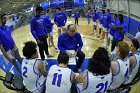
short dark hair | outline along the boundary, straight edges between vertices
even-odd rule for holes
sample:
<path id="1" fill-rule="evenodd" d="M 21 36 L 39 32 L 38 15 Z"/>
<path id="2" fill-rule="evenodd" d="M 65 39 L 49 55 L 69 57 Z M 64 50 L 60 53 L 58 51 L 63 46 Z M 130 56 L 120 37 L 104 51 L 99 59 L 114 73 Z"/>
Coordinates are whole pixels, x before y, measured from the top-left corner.
<path id="1" fill-rule="evenodd" d="M 103 8 L 102 13 L 105 14 L 105 10 Z"/>
<path id="2" fill-rule="evenodd" d="M 89 59 L 88 70 L 93 73 L 95 73 L 99 75 L 105 75 L 110 73 L 111 61 L 110 63 L 108 52 L 105 48 L 99 47 L 94 53 L 91 59 Z"/>
<path id="3" fill-rule="evenodd" d="M 114 13 L 113 15 L 117 17 L 118 15 Z"/>
<path id="4" fill-rule="evenodd" d="M 58 64 L 63 63 L 64 64 L 68 64 L 69 58 L 69 56 L 65 53 L 60 53 L 57 58 Z"/>
<path id="5" fill-rule="evenodd" d="M 2 14 L 0 17 L 1 19 L 7 14 Z"/>
<path id="6" fill-rule="evenodd" d="M 46 10 L 46 13 L 48 13 L 52 10 L 50 8 Z"/>
<path id="7" fill-rule="evenodd" d="M 59 7 L 55 8 L 60 11 L 61 11 L 61 8 Z"/>
<path id="8" fill-rule="evenodd" d="M 36 11 L 42 11 L 43 10 L 42 7 L 38 6 L 36 9 Z"/>
<path id="9" fill-rule="evenodd" d="M 136 49 L 137 50 L 138 50 L 140 45 L 138 40 L 134 38 L 131 40 L 133 44 Z"/>
<path id="10" fill-rule="evenodd" d="M 94 11 L 95 12 L 96 12 L 95 8 Z"/>
<path id="11" fill-rule="evenodd" d="M 110 9 L 107 9 L 108 12 L 110 12 Z"/>
<path id="12" fill-rule="evenodd" d="M 124 20 L 123 18 L 125 17 L 121 14 L 119 14 L 119 19 L 122 24 Z"/>
<path id="13" fill-rule="evenodd" d="M 29 41 L 23 44 L 26 46 L 24 46 L 22 51 L 24 56 L 27 58 L 31 58 L 33 54 L 35 54 L 37 51 L 36 46 L 37 48 L 37 44 L 36 43 L 32 41 Z"/>

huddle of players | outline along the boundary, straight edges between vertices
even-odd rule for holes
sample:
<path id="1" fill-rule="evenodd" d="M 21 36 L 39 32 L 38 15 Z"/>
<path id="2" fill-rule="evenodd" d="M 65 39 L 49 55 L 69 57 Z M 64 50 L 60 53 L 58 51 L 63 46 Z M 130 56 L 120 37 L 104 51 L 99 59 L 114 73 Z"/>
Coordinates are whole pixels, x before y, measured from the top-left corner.
<path id="1" fill-rule="evenodd" d="M 118 43 L 116 47 L 116 51 L 117 59 L 112 61 L 111 62 L 107 51 L 105 48 L 100 47 L 95 51 L 93 55 L 89 60 L 88 69 L 83 72 L 79 74 L 74 72 L 70 69 L 68 67 L 69 56 L 65 53 L 60 53 L 58 56 L 57 60 L 58 64 L 50 67 L 49 71 L 46 70 L 46 65 L 48 64 L 44 64 L 42 61 L 35 59 L 38 58 L 38 53 L 36 48 L 37 46 L 35 42 L 30 41 L 26 42 L 24 47 L 23 50 L 23 55 L 26 57 L 23 61 L 22 66 L 22 75 L 24 83 L 27 89 L 33 93 L 62 93 L 70 93 L 71 86 L 74 82 L 76 84 L 78 93 L 101 93 L 109 91 L 113 91 L 114 89 L 118 88 L 123 84 L 129 84 L 135 77 L 138 72 L 140 60 L 140 54 L 138 53 L 139 43 L 137 39 L 132 39 L 130 48 L 127 43 L 122 41 Z M 132 55 L 128 57 L 129 52 L 131 49 Z"/>
<path id="2" fill-rule="evenodd" d="M 49 70 L 46 70 L 46 64 L 41 61 L 36 59 L 37 58 L 38 58 L 37 46 L 35 42 L 30 41 L 25 43 L 25 45 L 23 49 L 23 55 L 27 58 L 23 59 L 22 68 L 22 75 L 24 84 L 29 91 L 33 93 L 45 93 L 43 92 L 50 93 L 62 93 L 62 92 L 66 93 L 70 93 L 72 84 L 74 83 L 76 84 L 78 93 L 100 93 L 107 92 L 107 90 L 111 91 L 119 87 L 123 84 L 127 84 L 131 82 L 134 78 L 136 75 L 138 71 L 140 59 L 140 55 L 137 51 L 139 47 L 139 43 L 136 39 L 132 39 L 131 48 L 132 56 L 128 57 L 127 57 L 129 53 L 130 48 L 128 44 L 126 42 L 120 41 L 116 46 L 116 51 L 117 59 L 112 61 L 111 62 L 107 51 L 105 48 L 100 47 L 95 51 L 93 55 L 89 60 L 88 69 L 83 72 L 79 74 L 74 72 L 70 69 L 68 67 L 69 56 L 65 53 L 60 53 L 58 56 L 57 60 L 58 64 L 56 65 L 51 66 Z M 106 20 L 102 21 L 103 17 L 108 19 L 105 14 L 104 16 L 101 16 L 101 18 L 100 22 L 103 22 L 103 29 L 107 30 L 108 26 L 111 30 L 111 26 L 105 24 L 105 23 L 110 21 Z M 117 26 L 114 30 L 117 29 L 121 29 Z M 60 29 L 64 27 L 62 26 L 61 25 Z M 114 22 L 115 21 L 111 22 L 110 23 L 110 24 Z M 58 34 L 62 33 L 60 32 L 60 30 Z M 64 25 L 65 23 L 61 24 Z"/>

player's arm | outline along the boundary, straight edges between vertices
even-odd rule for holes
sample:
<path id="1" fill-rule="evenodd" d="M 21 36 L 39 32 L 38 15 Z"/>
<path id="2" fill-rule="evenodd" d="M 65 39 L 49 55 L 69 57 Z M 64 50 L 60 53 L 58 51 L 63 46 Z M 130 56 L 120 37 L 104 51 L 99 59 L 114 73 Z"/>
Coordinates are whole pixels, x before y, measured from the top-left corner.
<path id="1" fill-rule="evenodd" d="M 76 79 L 79 74 L 80 73 L 76 73 L 72 72 L 72 74 L 71 79 L 72 77 L 71 82 L 74 83 L 76 82 Z"/>
<path id="2" fill-rule="evenodd" d="M 77 84 L 78 83 L 82 83 L 83 84 L 83 88 L 86 88 L 87 84 L 87 71 L 86 71 L 82 73 L 76 77 Z"/>
<path id="3" fill-rule="evenodd" d="M 111 65 L 112 74 L 115 75 L 119 73 L 119 70 L 118 63 L 114 61 L 113 62 L 112 60 Z"/>
<path id="4" fill-rule="evenodd" d="M 46 70 L 46 64 L 44 64 L 39 61 L 38 64 L 38 68 L 41 73 L 43 76 L 47 76 L 48 72 Z"/>
<path id="5" fill-rule="evenodd" d="M 79 83 L 84 83 L 84 81 L 86 78 L 86 73 L 82 73 L 80 74 L 76 77 L 76 81 Z"/>
<path id="6" fill-rule="evenodd" d="M 2 45 L 0 45 L 0 47 L 1 51 L 6 59 L 11 62 L 15 59 L 14 58 L 10 58 L 7 54 Z"/>
<path id="7" fill-rule="evenodd" d="M 36 40 L 37 42 L 39 39 L 35 32 L 35 20 L 33 19 L 32 18 L 30 26 L 31 30 L 31 32 L 33 36 Z"/>
<path id="8" fill-rule="evenodd" d="M 136 63 L 136 60 L 134 56 L 132 56 L 129 58 L 130 68 L 133 68 Z"/>

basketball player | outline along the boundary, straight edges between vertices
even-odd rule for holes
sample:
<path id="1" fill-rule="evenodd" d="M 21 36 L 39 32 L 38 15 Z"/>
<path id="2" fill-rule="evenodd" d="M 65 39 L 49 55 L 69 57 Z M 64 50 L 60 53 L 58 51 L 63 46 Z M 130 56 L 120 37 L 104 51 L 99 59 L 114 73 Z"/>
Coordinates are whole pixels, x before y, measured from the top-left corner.
<path id="1" fill-rule="evenodd" d="M 117 21 L 117 26 L 114 27 L 115 32 L 114 35 L 112 42 L 111 51 L 113 51 L 114 50 L 116 45 L 118 44 L 116 43 L 123 41 L 124 37 L 125 32 L 126 34 L 127 29 L 127 25 L 124 21 L 124 19 L 122 14 L 119 14 L 119 21 Z"/>
<path id="2" fill-rule="evenodd" d="M 23 59 L 22 66 L 22 72 L 23 82 L 26 88 L 32 93 L 40 93 L 44 90 L 45 82 L 46 78 L 45 77 L 47 74 L 45 69 L 45 65 L 40 61 L 35 58 L 38 58 L 38 53 L 36 48 L 37 46 L 35 42 L 29 41 L 27 42 L 26 42 L 24 47 L 23 48 L 23 54 L 26 58 Z M 40 75 L 42 74 L 43 76 Z"/>
<path id="3" fill-rule="evenodd" d="M 98 15 L 95 9 L 93 13 L 92 13 L 93 25 L 93 32 L 90 34 L 94 34 L 96 32 L 97 34 L 97 23 Z"/>
<path id="4" fill-rule="evenodd" d="M 109 27 L 110 27 L 109 30 L 110 30 L 109 33 L 107 40 L 106 50 L 107 49 L 108 49 L 109 44 L 110 46 L 110 41 L 114 40 L 113 39 L 114 34 L 115 32 L 114 27 L 117 26 L 117 14 L 113 14 L 113 19 Z"/>
<path id="5" fill-rule="evenodd" d="M 103 10 L 102 20 L 103 22 L 103 32 L 101 40 L 103 43 L 104 41 L 105 36 L 107 40 L 108 36 L 109 30 L 109 25 L 111 22 L 111 14 L 109 12 L 110 10 L 108 8 L 107 10 Z"/>
<path id="6" fill-rule="evenodd" d="M 67 21 L 67 19 L 66 14 L 62 12 L 60 7 L 57 7 L 56 9 L 56 13 L 54 17 L 54 21 L 58 28 L 58 37 L 61 33 L 61 28 L 63 33 L 64 31 L 65 33 L 66 28 L 65 30 L 65 25 Z"/>
<path id="7" fill-rule="evenodd" d="M 71 86 L 72 84 L 75 80 L 75 74 L 72 70 L 67 67 L 68 66 L 69 56 L 65 53 L 61 53 L 58 55 L 57 62 L 58 60 L 58 65 L 55 65 L 51 66 L 50 70 L 49 68 L 49 71 L 46 82 L 46 93 L 70 93 Z"/>
<path id="8" fill-rule="evenodd" d="M 112 81 L 112 74 L 110 69 L 111 67 L 111 62 L 110 62 L 107 50 L 105 48 L 99 47 L 94 53 L 94 54 L 90 60 L 89 61 L 88 70 L 83 72 L 83 73 L 78 76 L 77 77 L 76 79 L 78 83 L 82 83 L 83 85 L 78 84 L 77 86 L 78 88 L 78 93 L 105 93 L 110 85 Z"/>
<path id="9" fill-rule="evenodd" d="M 111 62 L 111 67 L 112 71 L 113 77 L 112 81 L 113 79 L 111 86 L 110 85 L 109 90 L 113 91 L 113 90 L 118 88 L 126 79 L 128 77 L 128 73 L 129 67 L 127 64 L 128 62 L 126 58 L 127 54 L 128 55 L 130 48 L 129 50 L 129 45 L 125 42 L 121 41 L 123 42 L 119 42 L 116 47 L 116 53 L 118 57 L 118 59 L 116 60 Z"/>
<path id="10" fill-rule="evenodd" d="M 78 25 L 78 20 L 80 16 L 78 11 L 79 10 L 75 11 L 74 15 L 75 21 L 75 25 Z"/>
<path id="11" fill-rule="evenodd" d="M 50 17 L 50 14 L 51 14 L 51 9 L 48 9 L 46 10 L 46 15 L 44 19 L 45 20 L 45 25 L 47 29 L 48 35 L 49 36 L 48 43 L 50 46 L 52 45 L 56 51 L 57 50 L 56 46 L 54 45 L 54 42 L 53 42 L 53 33 L 52 30 L 53 30 L 53 25 L 54 25 L 54 23 L 51 23 L 51 17 Z M 51 44 L 51 45 L 50 44 Z"/>
<path id="12" fill-rule="evenodd" d="M 131 82 L 135 77 L 138 72 L 139 68 L 140 60 L 140 54 L 138 53 L 139 45 L 139 41 L 136 39 L 132 39 L 131 42 L 131 48 L 130 48 L 133 55 L 133 57 L 132 55 L 129 59 L 129 64 L 127 65 L 130 65 L 129 72 L 129 77 L 128 81 L 127 81 L 123 84 L 127 84 Z"/>
<path id="13" fill-rule="evenodd" d="M 48 33 L 46 29 L 44 19 L 41 15 L 42 9 L 42 7 L 37 7 L 36 10 L 35 16 L 32 18 L 31 23 L 31 32 L 37 43 L 39 48 L 39 52 L 42 60 L 44 61 L 45 59 L 44 51 L 46 53 L 47 57 L 53 57 L 53 56 L 49 54 L 47 40 L 48 35 L 47 37 L 47 35 Z"/>

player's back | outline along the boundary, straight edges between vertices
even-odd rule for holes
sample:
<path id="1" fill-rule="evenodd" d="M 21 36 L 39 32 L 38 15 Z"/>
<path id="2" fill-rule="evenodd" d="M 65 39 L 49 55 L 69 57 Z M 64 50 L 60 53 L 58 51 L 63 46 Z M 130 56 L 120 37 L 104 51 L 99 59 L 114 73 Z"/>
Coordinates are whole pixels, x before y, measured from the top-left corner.
<path id="1" fill-rule="evenodd" d="M 27 89 L 33 93 L 41 93 L 44 87 L 45 86 L 43 86 L 45 81 L 45 77 L 44 76 L 40 76 L 40 74 L 38 68 L 38 60 L 34 59 L 24 59 L 22 63 L 22 72 L 23 82 Z"/>
<path id="2" fill-rule="evenodd" d="M 88 71 L 86 73 L 87 81 L 86 79 L 87 84 L 85 85 L 87 85 L 85 89 L 84 89 L 80 92 L 78 93 L 106 93 L 106 92 L 112 81 L 112 73 L 110 72 L 109 74 L 105 75 L 95 75 L 92 73 Z"/>
<path id="3" fill-rule="evenodd" d="M 69 68 L 56 65 L 53 65 L 50 69 L 47 77 L 46 84 L 46 93 L 70 93 L 71 83 L 72 72 Z"/>

